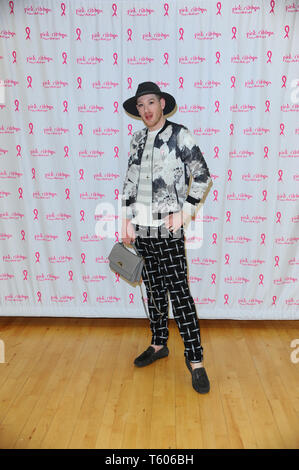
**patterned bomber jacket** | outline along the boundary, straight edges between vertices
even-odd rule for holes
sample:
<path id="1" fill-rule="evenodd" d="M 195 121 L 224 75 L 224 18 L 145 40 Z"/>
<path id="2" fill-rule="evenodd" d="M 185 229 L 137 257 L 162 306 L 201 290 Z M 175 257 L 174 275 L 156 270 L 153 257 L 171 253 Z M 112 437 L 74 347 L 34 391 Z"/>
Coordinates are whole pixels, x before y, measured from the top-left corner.
<path id="1" fill-rule="evenodd" d="M 190 131 L 184 126 L 166 120 L 165 124 L 155 138 L 152 156 L 152 205 L 153 219 L 161 219 L 170 213 L 179 211 L 183 209 L 193 215 L 206 192 L 212 185 L 209 170 L 203 156 Z M 149 129 L 145 128 L 134 133 L 131 140 L 128 166 L 123 186 L 122 201 L 123 216 L 130 219 L 136 215 L 136 204 L 141 161 Z"/>

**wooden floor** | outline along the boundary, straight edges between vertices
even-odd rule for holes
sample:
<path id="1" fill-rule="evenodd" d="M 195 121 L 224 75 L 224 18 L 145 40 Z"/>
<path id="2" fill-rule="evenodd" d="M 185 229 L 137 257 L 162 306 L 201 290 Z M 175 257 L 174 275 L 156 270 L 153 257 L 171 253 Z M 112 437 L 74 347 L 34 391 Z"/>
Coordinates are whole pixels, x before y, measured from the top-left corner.
<path id="1" fill-rule="evenodd" d="M 205 357 L 205 364 L 211 383 L 211 392 L 206 395 L 198 395 L 191 386 L 191 376 L 184 363 L 183 345 L 174 321 L 170 321 L 169 357 L 141 369 L 134 367 L 133 359 L 149 345 L 150 338 L 147 320 L 116 319 L 22 318 L 1 317 L 0 322 L 0 339 L 5 347 L 5 363 L 0 364 L 0 448 L 86 449 L 91 448 L 135 449 L 252 448 L 299 448 L 299 364 L 291 362 L 291 341 L 299 338 L 299 321 L 249 321 L 201 320 L 201 328 Z"/>

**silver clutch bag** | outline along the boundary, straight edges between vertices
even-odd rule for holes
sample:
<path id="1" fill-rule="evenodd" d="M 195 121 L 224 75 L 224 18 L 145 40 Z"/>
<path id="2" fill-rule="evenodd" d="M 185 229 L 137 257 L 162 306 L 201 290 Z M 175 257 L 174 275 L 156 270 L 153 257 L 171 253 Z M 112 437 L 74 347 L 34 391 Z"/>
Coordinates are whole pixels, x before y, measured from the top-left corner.
<path id="1" fill-rule="evenodd" d="M 113 247 L 108 257 L 109 261 L 109 266 L 111 270 L 119 274 L 123 279 L 132 284 L 137 284 L 142 281 L 141 277 L 144 264 L 143 257 L 139 255 L 134 253 L 124 246 L 123 242 L 117 242 Z"/>

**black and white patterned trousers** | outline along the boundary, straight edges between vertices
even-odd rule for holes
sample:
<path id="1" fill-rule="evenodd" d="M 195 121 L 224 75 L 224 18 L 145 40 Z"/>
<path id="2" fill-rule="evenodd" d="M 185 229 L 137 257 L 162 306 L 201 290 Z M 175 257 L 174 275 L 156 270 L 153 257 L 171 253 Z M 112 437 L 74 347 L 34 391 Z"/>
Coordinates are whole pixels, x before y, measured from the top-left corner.
<path id="1" fill-rule="evenodd" d="M 173 314 L 185 347 L 185 355 L 191 362 L 201 362 L 203 358 L 203 347 L 201 346 L 200 327 L 193 298 L 190 292 L 187 276 L 187 265 L 184 232 L 182 227 L 175 235 L 167 231 L 162 234 L 160 229 L 153 234 L 152 229 L 136 225 L 136 233 L 135 246 L 139 254 L 144 257 L 146 269 L 148 274 L 155 303 L 163 316 L 158 313 L 154 305 L 145 269 L 142 276 L 146 288 L 149 314 L 151 319 L 150 324 L 152 335 L 152 345 L 166 345 L 168 338 L 168 292 L 170 297 Z"/>

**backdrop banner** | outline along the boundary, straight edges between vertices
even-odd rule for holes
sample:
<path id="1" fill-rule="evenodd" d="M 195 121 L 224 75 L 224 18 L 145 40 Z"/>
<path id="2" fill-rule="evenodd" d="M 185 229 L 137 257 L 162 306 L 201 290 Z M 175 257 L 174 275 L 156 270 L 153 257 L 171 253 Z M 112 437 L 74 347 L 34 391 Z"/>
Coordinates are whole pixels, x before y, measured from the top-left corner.
<path id="1" fill-rule="evenodd" d="M 191 292 L 196 304 L 199 319 L 299 319 L 299 230 L 299 142 L 299 2 L 290 0 L 285 1 L 129 0 L 74 0 L 68 1 L 44 0 L 2 1 L 0 12 L 0 316 L 52 316 L 145 318 L 139 289 L 132 288 L 109 269 L 107 257 L 114 243 L 120 239 L 121 195 L 132 133 L 144 127 L 143 122 L 127 115 L 122 108 L 123 101 L 134 95 L 140 82 L 153 81 L 177 99 L 177 111 L 168 119 L 186 125 L 193 134 L 208 164 L 214 184 L 204 204 L 185 232 Z"/>

